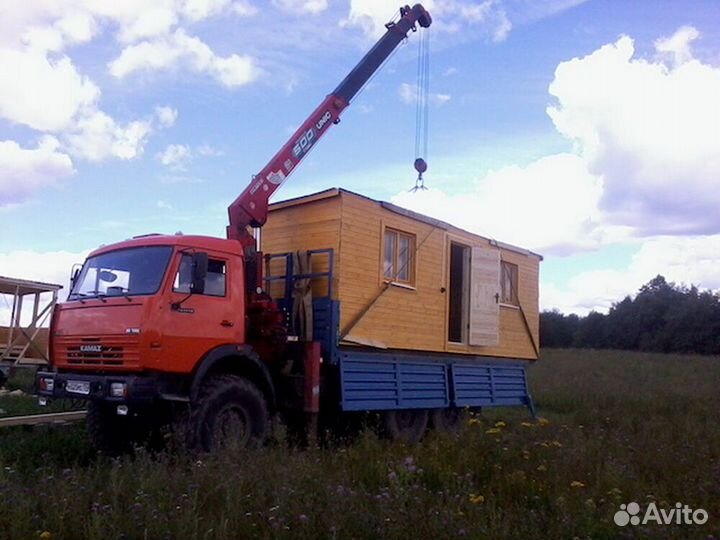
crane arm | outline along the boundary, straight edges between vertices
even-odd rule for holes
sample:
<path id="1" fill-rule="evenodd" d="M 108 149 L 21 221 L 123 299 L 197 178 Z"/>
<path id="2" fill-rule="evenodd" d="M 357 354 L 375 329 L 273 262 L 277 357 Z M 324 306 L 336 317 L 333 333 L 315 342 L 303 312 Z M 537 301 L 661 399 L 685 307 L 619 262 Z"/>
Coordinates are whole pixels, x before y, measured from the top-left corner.
<path id="1" fill-rule="evenodd" d="M 261 227 L 267 219 L 269 198 L 278 189 L 317 142 L 328 130 L 330 126 L 339 122 L 341 113 L 367 82 L 402 41 L 406 38 L 408 33 L 416 30 L 416 23 L 425 28 L 429 27 L 432 21 L 430 14 L 419 3 L 412 7 L 406 6 L 400 9 L 400 20 L 386 24 L 386 32 L 332 93 L 328 95 L 275 155 L 228 208 L 229 224 L 227 231 L 228 238 L 239 240 L 248 246 L 255 244 L 246 227 Z"/>

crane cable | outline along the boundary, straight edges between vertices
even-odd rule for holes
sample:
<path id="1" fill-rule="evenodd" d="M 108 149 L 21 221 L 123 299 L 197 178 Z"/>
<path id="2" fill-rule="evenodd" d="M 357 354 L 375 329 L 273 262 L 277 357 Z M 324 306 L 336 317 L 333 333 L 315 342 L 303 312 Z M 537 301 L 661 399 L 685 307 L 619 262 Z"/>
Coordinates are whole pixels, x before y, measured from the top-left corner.
<path id="1" fill-rule="evenodd" d="M 428 144 L 429 100 L 430 67 L 429 48 L 429 31 L 423 30 L 418 41 L 418 60 L 416 94 L 416 122 L 415 145 L 415 156 L 414 167 L 418 174 L 415 186 L 411 191 L 426 190 L 424 183 L 423 174 L 427 169 Z"/>

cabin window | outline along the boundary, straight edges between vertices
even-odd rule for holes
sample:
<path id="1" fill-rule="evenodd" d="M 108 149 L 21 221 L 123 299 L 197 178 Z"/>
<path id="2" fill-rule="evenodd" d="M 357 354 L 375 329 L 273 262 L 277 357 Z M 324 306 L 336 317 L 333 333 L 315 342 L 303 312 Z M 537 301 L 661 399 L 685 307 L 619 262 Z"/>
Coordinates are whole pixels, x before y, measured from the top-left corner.
<path id="1" fill-rule="evenodd" d="M 392 229 L 386 228 L 384 233 L 383 256 L 383 277 L 393 282 L 397 282 L 412 285 L 414 281 L 414 265 L 415 235 Z"/>
<path id="2" fill-rule="evenodd" d="M 208 270 L 205 280 L 204 295 L 215 296 L 226 296 L 226 265 L 225 261 L 212 258 L 208 260 Z M 189 294 L 192 277 L 192 255 L 184 254 L 181 260 L 179 269 L 175 277 L 173 288 L 173 292 L 185 293 Z"/>
<path id="3" fill-rule="evenodd" d="M 505 261 L 501 261 L 501 295 L 500 302 L 504 304 L 518 305 L 518 266 L 514 264 Z"/>

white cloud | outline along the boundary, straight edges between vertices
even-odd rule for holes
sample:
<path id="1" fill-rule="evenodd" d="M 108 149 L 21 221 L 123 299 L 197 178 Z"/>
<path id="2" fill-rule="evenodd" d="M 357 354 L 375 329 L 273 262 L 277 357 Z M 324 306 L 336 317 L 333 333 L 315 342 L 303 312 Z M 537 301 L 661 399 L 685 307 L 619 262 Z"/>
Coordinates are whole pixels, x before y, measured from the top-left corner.
<path id="1" fill-rule="evenodd" d="M 144 71 L 174 69 L 181 65 L 197 73 L 206 73 L 214 77 L 225 86 L 232 87 L 248 84 L 258 79 L 262 71 L 256 66 L 254 58 L 235 54 L 225 57 L 216 56 L 209 46 L 196 37 L 188 36 L 183 29 L 178 29 L 173 34 L 151 41 L 146 41 L 126 47 L 117 58 L 109 64 L 110 73 L 117 78 L 123 78 L 137 71 Z"/>
<path id="2" fill-rule="evenodd" d="M 471 28 L 479 28 L 483 31 L 494 41 L 501 41 L 505 39 L 512 28 L 512 24 L 499 0 L 484 0 L 480 2 L 475 2 L 468 0 L 444 0 L 440 1 L 426 0 L 423 4 L 433 18 L 432 28 L 434 33 L 456 33 Z M 342 21 L 340 25 L 359 27 L 369 37 L 377 38 L 385 32 L 385 24 L 398 15 L 397 6 L 384 0 L 351 0 L 348 16 Z"/>
<path id="3" fill-rule="evenodd" d="M 96 111 L 91 115 L 81 118 L 73 129 L 66 137 L 69 150 L 74 154 L 92 161 L 99 161 L 112 157 L 123 159 L 132 159 L 142 154 L 145 142 L 152 131 L 152 123 L 148 120 L 138 120 L 129 122 L 123 125 L 118 124 L 114 119 L 101 111 Z"/>
<path id="4" fill-rule="evenodd" d="M 277 7 L 285 11 L 296 14 L 305 12 L 303 13 L 317 14 L 325 11 L 328 7 L 328 0 L 272 0 L 273 4 Z"/>
<path id="5" fill-rule="evenodd" d="M 191 161 L 192 157 L 191 149 L 187 145 L 175 144 L 171 144 L 166 147 L 164 151 L 156 155 L 156 158 L 164 165 L 175 171 L 185 171 L 189 162 Z"/>
<path id="6" fill-rule="evenodd" d="M 606 312 L 612 304 L 621 300 L 628 295 L 634 295 L 640 287 L 660 273 L 670 282 L 698 285 L 702 288 L 720 290 L 720 276 L 716 270 L 720 265 L 720 235 L 690 237 L 658 237 L 645 241 L 634 255 L 629 265 L 623 269 L 602 269 L 583 272 L 571 278 L 561 287 L 550 284 L 542 284 L 541 289 L 542 309 L 558 309 L 564 313 L 577 313 L 583 316 L 592 310 Z"/>
<path id="7" fill-rule="evenodd" d="M 588 173 L 581 158 L 571 154 L 560 154 L 543 158 L 524 167 L 512 166 L 491 172 L 477 182 L 470 181 L 471 191 L 454 195 L 449 195 L 437 189 L 413 193 L 403 192 L 391 199 L 396 204 L 432 216 L 473 232 L 544 253 L 564 254 L 573 251 L 595 249 L 605 241 L 606 232 L 601 228 L 597 203 L 602 191 L 602 181 Z"/>
<path id="8" fill-rule="evenodd" d="M 403 103 L 413 105 L 417 103 L 418 99 L 418 89 L 417 85 L 413 85 L 406 83 L 401 83 L 398 90 L 398 95 Z M 440 106 L 450 101 L 451 97 L 449 94 L 435 93 L 430 93 L 427 97 L 428 102 L 432 105 L 436 106 Z"/>
<path id="9" fill-rule="evenodd" d="M 164 210 L 172 210 L 174 209 L 172 205 L 171 204 L 167 202 L 162 200 L 158 200 L 156 204 L 157 208 Z"/>
<path id="10" fill-rule="evenodd" d="M 168 106 L 159 106 L 155 108 L 156 116 L 161 126 L 166 127 L 171 127 L 176 122 L 178 115 L 178 110 Z"/>
<path id="11" fill-rule="evenodd" d="M 44 53 L 33 50 L 20 51 L 9 49 L 0 49 L 0 72 L 7 75 L 0 86 L 0 116 L 12 122 L 25 125 L 37 130 L 54 132 L 67 128 L 83 110 L 94 107 L 100 95 L 100 90 L 90 79 L 79 74 L 70 58 L 64 56 L 52 62 Z"/>
<path id="12" fill-rule="evenodd" d="M 247 1 L 243 0 L 238 0 L 232 3 L 231 10 L 237 15 L 243 17 L 247 17 L 256 15 L 258 13 L 258 9 L 254 5 Z"/>
<path id="13" fill-rule="evenodd" d="M 14 141 L 0 141 L 0 207 L 25 201 L 39 190 L 54 185 L 61 179 L 71 176 L 74 172 L 72 162 L 69 156 L 58 151 L 58 140 L 52 137 L 43 137 L 35 149 L 23 149 Z"/>
<path id="14" fill-rule="evenodd" d="M 120 123 L 98 107 L 101 93 L 94 81 L 79 73 L 70 57 L 58 53 L 67 45 L 91 40 L 96 31 L 95 19 L 86 12 L 69 9 L 66 13 L 52 24 L 32 26 L 24 35 L 24 44 L 0 47 L 0 72 L 10 74 L 0 87 L 0 117 L 45 133 L 52 133 L 64 151 L 81 158 L 97 161 L 112 157 L 124 159 L 131 159 L 141 154 L 145 142 L 152 129 L 152 120 L 136 120 Z M 160 124 L 167 127 L 178 113 L 165 106 L 157 111 Z"/>
<path id="15" fill-rule="evenodd" d="M 610 223 L 633 227 L 640 235 L 713 233 L 720 231 L 720 190 L 716 190 L 720 169 L 720 69 L 692 59 L 670 68 L 663 63 L 634 58 L 634 43 L 629 37 L 623 37 L 613 44 L 604 46 L 586 57 L 560 63 L 549 91 L 557 100 L 557 105 L 548 108 L 548 112 L 559 132 L 574 141 L 578 152 L 586 161 L 590 172 L 604 178 L 604 189 L 601 206 Z"/>
<path id="16" fill-rule="evenodd" d="M 659 39 L 655 41 L 655 47 L 658 53 L 665 54 L 670 54 L 676 64 L 682 64 L 692 59 L 691 43 L 698 38 L 700 34 L 697 29 L 691 26 L 683 26 L 676 31 L 672 36 Z"/>
<path id="17" fill-rule="evenodd" d="M 184 0 L 181 6 L 181 11 L 184 17 L 191 21 L 199 21 L 218 14 L 224 11 L 230 4 L 230 0 Z"/>
<path id="18" fill-rule="evenodd" d="M 50 25 L 37 25 L 31 26 L 24 31 L 21 40 L 28 48 L 42 53 L 49 52 L 59 52 L 67 46 L 86 42 L 91 40 L 95 34 L 97 29 L 96 21 L 89 13 L 80 11 L 70 11 Z"/>
<path id="19" fill-rule="evenodd" d="M 398 12 L 396 5 L 391 8 L 386 0 L 351 0 L 349 13 L 347 18 L 340 23 L 344 26 L 352 26 L 359 27 L 367 36 L 376 38 L 382 35 L 385 31 L 385 24 L 393 18 Z"/>
<path id="20" fill-rule="evenodd" d="M 223 151 L 212 146 L 208 144 L 201 144 L 197 149 L 197 153 L 200 155 L 210 157 L 215 157 L 224 155 Z"/>
<path id="21" fill-rule="evenodd" d="M 635 59 L 632 39 L 624 37 L 584 57 L 560 63 L 548 92 L 558 100 L 547 111 L 559 132 L 574 142 L 576 152 L 546 156 L 522 167 L 508 166 L 479 179 L 470 177 L 464 193 L 447 194 L 437 190 L 424 193 L 398 195 L 393 201 L 482 234 L 551 254 L 570 254 L 579 250 L 595 249 L 630 238 L 651 238 L 659 235 L 720 234 L 720 190 L 716 190 L 720 167 L 720 70 L 691 58 L 671 68 L 661 61 Z M 399 91 L 405 103 L 415 103 L 414 87 L 404 84 Z M 679 33 L 688 37 L 694 34 L 686 29 Z M 688 41 L 673 36 L 675 44 Z"/>

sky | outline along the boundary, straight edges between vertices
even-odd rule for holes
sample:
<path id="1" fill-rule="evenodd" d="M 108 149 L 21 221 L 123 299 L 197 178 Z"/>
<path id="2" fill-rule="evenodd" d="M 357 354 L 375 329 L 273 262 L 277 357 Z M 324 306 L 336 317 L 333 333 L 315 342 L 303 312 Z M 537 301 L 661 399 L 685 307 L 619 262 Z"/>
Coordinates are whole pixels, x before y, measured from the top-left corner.
<path id="1" fill-rule="evenodd" d="M 275 201 L 338 186 L 434 216 L 471 231 L 542 253 L 540 307 L 581 314 L 606 309 L 660 273 L 674 282 L 720 290 L 720 22 L 720 2 L 695 0 L 427 0 L 424 4 L 434 17 L 430 33 L 430 76 L 427 191 L 413 193 L 418 35 L 411 35 L 274 197 Z M 400 5 L 384 0 L 5 0 L 0 3 L 0 275 L 67 284 L 71 266 L 96 247 L 150 232 L 224 235 L 227 207 L 315 107 L 335 87 L 377 39 Z M 0 324 L 8 314 L 0 300 Z"/>

